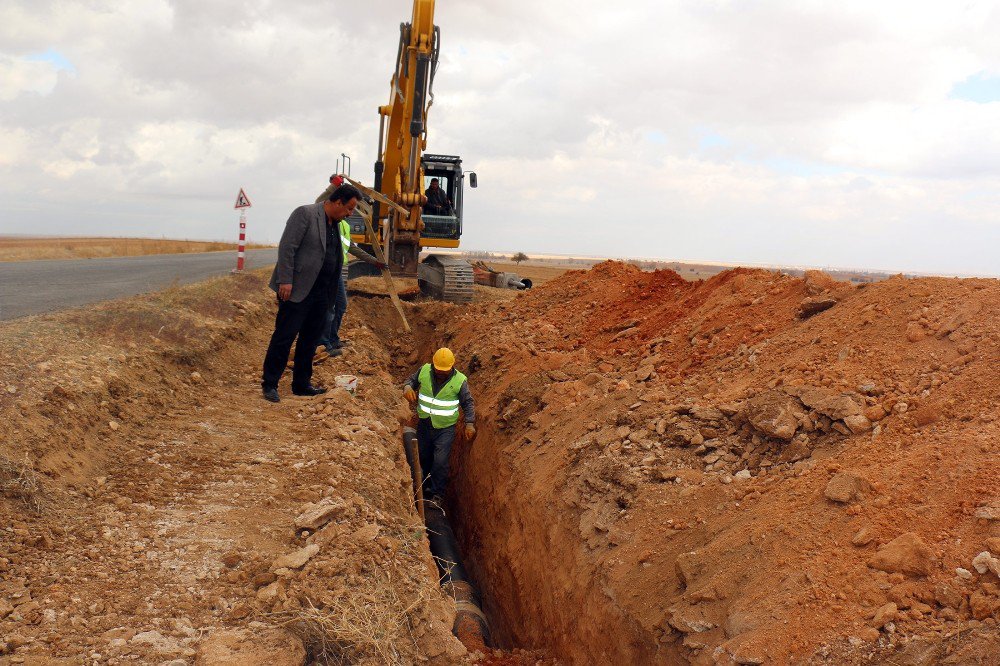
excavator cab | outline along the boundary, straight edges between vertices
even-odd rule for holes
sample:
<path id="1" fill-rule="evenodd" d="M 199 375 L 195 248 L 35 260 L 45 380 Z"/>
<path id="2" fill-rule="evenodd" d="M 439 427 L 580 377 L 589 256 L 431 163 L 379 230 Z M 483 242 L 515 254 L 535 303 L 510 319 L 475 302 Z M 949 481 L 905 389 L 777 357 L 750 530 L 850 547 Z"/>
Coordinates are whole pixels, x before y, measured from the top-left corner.
<path id="1" fill-rule="evenodd" d="M 472 297 L 473 274 L 471 266 L 466 261 L 453 256 L 433 254 L 436 248 L 458 248 L 463 229 L 464 186 L 467 175 L 470 188 L 478 185 L 475 172 L 463 173 L 461 157 L 448 155 L 424 154 L 421 158 L 421 168 L 424 176 L 421 193 L 428 191 L 432 180 L 436 179 L 449 205 L 437 208 L 425 204 L 422 208 L 420 218 L 423 223 L 419 236 L 419 247 L 423 257 L 418 269 L 418 281 L 423 291 L 439 299 L 457 303 L 470 302 Z M 368 252 L 372 248 L 366 241 L 364 220 L 358 212 L 347 218 L 353 240 Z M 344 265 L 344 278 L 348 279 L 379 274 L 373 266 L 364 262 L 352 261 Z"/>
<path id="2" fill-rule="evenodd" d="M 424 175 L 425 192 L 435 178 L 451 204 L 437 209 L 425 205 L 421 213 L 423 227 L 420 233 L 420 252 L 433 252 L 433 248 L 458 248 L 462 232 L 464 175 L 459 156 L 426 154 L 421 157 L 421 165 Z M 418 282 L 422 292 L 440 300 L 456 303 L 469 303 L 472 299 L 473 271 L 468 262 L 455 256 L 439 254 L 426 254 L 418 266 Z M 476 173 L 469 172 L 470 186 L 476 187 Z"/>
<path id="3" fill-rule="evenodd" d="M 429 190 L 432 180 L 436 179 L 450 204 L 442 209 L 433 207 L 429 204 L 425 205 L 421 217 L 424 223 L 424 227 L 421 233 L 421 247 L 457 247 L 457 243 L 462 233 L 462 221 L 464 176 L 461 165 L 461 158 L 457 156 L 435 155 L 423 155 L 421 161 L 424 174 L 424 191 Z M 475 180 L 475 173 L 470 173 L 470 186 Z M 454 244 L 440 241 L 456 241 Z"/>

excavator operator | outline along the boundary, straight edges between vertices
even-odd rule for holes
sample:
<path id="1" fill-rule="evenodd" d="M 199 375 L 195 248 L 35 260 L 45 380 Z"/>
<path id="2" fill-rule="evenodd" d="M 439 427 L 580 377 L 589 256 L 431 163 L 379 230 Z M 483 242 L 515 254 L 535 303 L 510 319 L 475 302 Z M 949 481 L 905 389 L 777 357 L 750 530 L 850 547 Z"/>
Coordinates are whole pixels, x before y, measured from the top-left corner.
<path id="1" fill-rule="evenodd" d="M 430 215 L 450 215 L 452 203 L 444 190 L 440 187 L 438 178 L 431 178 L 430 185 L 425 192 L 427 201 L 423 208 L 424 213 Z"/>

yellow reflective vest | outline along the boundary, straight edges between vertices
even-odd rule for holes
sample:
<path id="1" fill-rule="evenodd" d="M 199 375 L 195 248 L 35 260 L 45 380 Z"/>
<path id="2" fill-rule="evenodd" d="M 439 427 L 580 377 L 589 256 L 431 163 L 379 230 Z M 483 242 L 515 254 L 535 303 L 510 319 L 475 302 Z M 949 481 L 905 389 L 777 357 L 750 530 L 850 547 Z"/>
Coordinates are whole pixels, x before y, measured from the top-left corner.
<path id="1" fill-rule="evenodd" d="M 428 363 L 422 367 L 419 376 L 419 386 L 417 406 L 417 413 L 420 419 L 430 418 L 432 426 L 437 429 L 442 429 L 453 425 L 458 422 L 459 406 L 458 396 L 462 386 L 467 380 L 466 376 L 457 370 L 447 383 L 434 396 L 431 372 L 433 372 L 432 365 Z"/>
<path id="2" fill-rule="evenodd" d="M 343 252 L 343 260 L 345 264 L 348 262 L 348 254 L 351 244 L 351 239 L 350 226 L 346 219 L 342 219 L 339 223 L 340 236 Z"/>

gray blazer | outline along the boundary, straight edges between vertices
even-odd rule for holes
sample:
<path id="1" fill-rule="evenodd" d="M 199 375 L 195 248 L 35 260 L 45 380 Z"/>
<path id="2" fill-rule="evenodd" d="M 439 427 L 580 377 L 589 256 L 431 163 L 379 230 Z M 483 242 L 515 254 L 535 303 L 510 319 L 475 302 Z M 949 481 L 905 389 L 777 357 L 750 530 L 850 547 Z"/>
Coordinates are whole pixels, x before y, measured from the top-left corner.
<path id="1" fill-rule="evenodd" d="M 326 250 L 327 228 L 326 217 L 322 203 L 299 206 L 290 215 L 279 243 L 277 261 L 269 285 L 272 290 L 277 291 L 279 284 L 292 284 L 291 302 L 302 302 L 312 288 L 323 266 Z M 343 256 L 338 251 L 338 258 Z M 335 236 L 339 239 L 339 231 Z"/>

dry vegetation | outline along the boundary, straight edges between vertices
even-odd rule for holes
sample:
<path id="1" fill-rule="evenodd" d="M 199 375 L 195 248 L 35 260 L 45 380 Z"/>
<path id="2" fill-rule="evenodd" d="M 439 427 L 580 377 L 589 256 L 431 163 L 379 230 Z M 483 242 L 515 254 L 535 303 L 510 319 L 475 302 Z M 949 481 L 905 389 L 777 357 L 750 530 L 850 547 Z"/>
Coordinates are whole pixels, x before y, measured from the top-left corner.
<path id="1" fill-rule="evenodd" d="M 236 250 L 236 244 L 232 243 L 158 239 L 124 238 L 24 238 L 0 237 L 0 261 L 23 261 L 47 259 L 81 259 L 162 254 L 171 254 Z M 264 247 L 257 244 L 247 247 Z"/>
<path id="2" fill-rule="evenodd" d="M 0 495 L 19 502 L 34 513 L 41 511 L 41 486 L 26 453 L 24 462 L 18 462 L 4 455 L 0 455 Z"/>
<path id="3" fill-rule="evenodd" d="M 402 663 L 403 658 L 396 646 L 401 643 L 414 643 L 410 618 L 417 608 L 428 601 L 425 588 L 418 591 L 414 600 L 406 605 L 400 598 L 390 572 L 375 582 L 376 595 L 347 595 L 336 598 L 328 607 L 318 608 L 310 602 L 305 607 L 265 615 L 273 624 L 289 629 L 301 639 L 308 652 L 318 664 L 330 664 L 338 666 L 366 662 L 389 664 Z"/>

